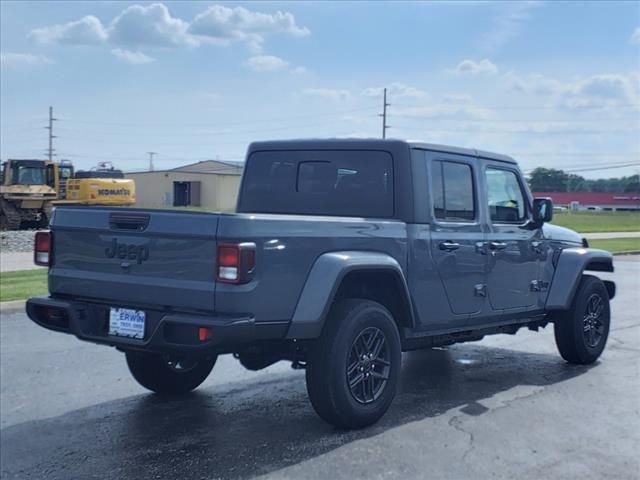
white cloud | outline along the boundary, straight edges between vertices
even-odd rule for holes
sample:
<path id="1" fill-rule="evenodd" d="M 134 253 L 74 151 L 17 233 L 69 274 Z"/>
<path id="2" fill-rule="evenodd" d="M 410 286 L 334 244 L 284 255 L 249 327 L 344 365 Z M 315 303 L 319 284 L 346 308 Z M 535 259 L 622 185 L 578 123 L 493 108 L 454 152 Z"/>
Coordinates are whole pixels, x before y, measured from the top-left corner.
<path id="1" fill-rule="evenodd" d="M 270 55 L 251 56 L 246 62 L 248 67 L 257 72 L 270 72 L 284 69 L 289 66 L 289 62 L 278 57 Z"/>
<path id="2" fill-rule="evenodd" d="M 498 73 L 498 67 L 488 59 L 484 58 L 478 62 L 468 59 L 466 59 L 461 62 L 453 69 L 448 71 L 449 73 L 478 75 L 481 74 L 493 75 Z"/>
<path id="3" fill-rule="evenodd" d="M 473 99 L 471 95 L 464 93 L 448 93 L 443 96 L 443 103 L 450 103 L 454 104 L 463 103 L 472 103 Z"/>
<path id="4" fill-rule="evenodd" d="M 387 88 L 387 94 L 391 97 L 399 97 L 422 98 L 427 97 L 427 93 L 424 91 L 414 87 L 398 82 L 392 82 Z M 366 89 L 361 93 L 365 96 L 376 97 L 382 96 L 384 87 L 371 87 Z"/>
<path id="5" fill-rule="evenodd" d="M 350 96 L 350 92 L 345 89 L 314 88 L 306 88 L 301 92 L 305 95 L 310 96 L 314 96 L 334 100 L 344 100 Z"/>
<path id="6" fill-rule="evenodd" d="M 147 64 L 151 63 L 155 61 L 155 59 L 141 52 L 136 52 L 123 49 L 116 48 L 110 52 L 118 59 L 126 63 L 134 65 Z"/>
<path id="7" fill-rule="evenodd" d="M 522 76 L 510 71 L 505 77 L 511 89 L 521 93 L 538 95 L 543 96 L 553 95 L 562 91 L 566 87 L 559 81 L 537 73 L 533 73 Z"/>
<path id="8" fill-rule="evenodd" d="M 0 65 L 7 67 L 33 66 L 54 63 L 51 59 L 43 56 L 23 53 L 1 52 L 0 55 Z"/>
<path id="9" fill-rule="evenodd" d="M 195 17 L 189 28 L 189 33 L 205 41 L 221 44 L 226 44 L 237 41 L 244 42 L 255 52 L 260 51 L 266 35 L 281 33 L 296 37 L 308 36 L 310 32 L 307 28 L 298 26 L 293 13 L 277 11 L 273 14 L 264 13 L 252 11 L 242 7 L 229 8 L 222 5 L 213 5 Z"/>
<path id="10" fill-rule="evenodd" d="M 373 134 L 371 132 L 361 131 L 354 131 L 343 134 L 340 134 L 335 136 L 335 138 L 344 139 L 357 138 L 366 139 L 370 138 L 374 138 Z"/>
<path id="11" fill-rule="evenodd" d="M 602 74 L 592 76 L 581 81 L 569 84 L 563 89 L 560 100 L 560 105 L 570 108 L 613 108 L 624 105 L 637 107 L 640 103 L 640 86 L 636 75 L 612 74 Z"/>
<path id="12" fill-rule="evenodd" d="M 112 43 L 125 46 L 158 46 L 163 47 L 196 46 L 198 42 L 187 34 L 188 22 L 172 16 L 165 4 L 157 3 L 148 6 L 134 5 L 128 7 L 119 14 L 111 23 L 109 27 L 109 39 Z"/>
<path id="13" fill-rule="evenodd" d="M 604 109 L 615 108 L 621 106 L 640 106 L 640 86 L 638 74 L 603 74 L 593 75 L 577 81 L 565 82 L 536 73 L 529 74 L 523 76 L 510 72 L 504 76 L 512 89 L 521 93 L 551 98 L 557 106 L 562 108 L 575 109 L 583 108 Z"/>
<path id="14" fill-rule="evenodd" d="M 230 8 L 222 5 L 213 5 L 195 16 L 192 22 L 172 16 L 167 6 L 161 3 L 155 3 L 148 5 L 132 5 L 127 7 L 110 22 L 106 24 L 92 14 L 68 23 L 34 29 L 27 35 L 31 39 L 42 44 L 98 45 L 107 42 L 115 46 L 137 48 L 144 46 L 157 47 L 196 47 L 202 44 L 229 45 L 235 42 L 244 43 L 254 53 L 259 53 L 267 36 L 273 34 L 283 34 L 293 37 L 302 37 L 311 34 L 307 28 L 298 25 L 293 14 L 289 12 L 264 13 L 253 11 L 243 7 Z"/>
<path id="15" fill-rule="evenodd" d="M 637 27 L 632 34 L 630 38 L 630 43 L 634 45 L 640 45 L 640 27 Z"/>
<path id="16" fill-rule="evenodd" d="M 469 119 L 487 120 L 493 116 L 493 111 L 487 108 L 481 107 L 471 102 L 466 101 L 460 102 L 452 102 L 450 98 L 449 101 L 426 106 L 419 106 L 396 109 L 392 110 L 391 115 L 396 116 L 436 119 L 456 119 L 460 120 Z"/>
<path id="17" fill-rule="evenodd" d="M 294 67 L 289 71 L 294 74 L 300 75 L 308 73 L 308 69 L 302 66 L 296 66 L 298 67 Z"/>
<path id="18" fill-rule="evenodd" d="M 496 17 L 493 24 L 493 28 L 482 37 L 478 43 L 482 51 L 487 52 L 494 52 L 513 38 L 518 36 L 521 32 L 526 21 L 532 17 L 531 11 L 542 4 L 540 1 L 521 1 L 505 3 L 501 2 L 495 3 L 500 12 Z"/>
<path id="19" fill-rule="evenodd" d="M 28 34 L 28 38 L 40 44 L 57 44 L 80 45 L 94 45 L 103 43 L 107 40 L 108 34 L 100 20 L 91 14 L 78 20 L 69 22 L 64 24 L 59 24 L 48 27 L 38 28 L 33 30 Z"/>

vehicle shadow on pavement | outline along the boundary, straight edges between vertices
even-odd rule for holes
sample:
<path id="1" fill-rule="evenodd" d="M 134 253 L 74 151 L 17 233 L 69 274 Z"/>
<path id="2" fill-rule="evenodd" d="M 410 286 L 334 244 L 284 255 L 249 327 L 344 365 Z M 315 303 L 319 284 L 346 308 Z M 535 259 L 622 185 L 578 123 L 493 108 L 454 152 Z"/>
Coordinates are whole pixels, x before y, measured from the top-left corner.
<path id="1" fill-rule="evenodd" d="M 353 441 L 382 433 L 387 430 L 413 421 L 434 418 L 453 408 L 460 408 L 462 414 L 480 415 L 489 410 L 481 401 L 518 386 L 547 386 L 585 373 L 589 367 L 569 366 L 556 355 L 524 352 L 478 345 L 464 345 L 405 354 L 398 396 L 389 411 L 378 424 L 360 431 L 340 431 L 322 422 L 315 414 L 307 399 L 302 374 L 270 374 L 265 381 L 251 381 L 201 389 L 181 399 L 164 399 L 154 395 L 138 395 L 77 410 L 54 418 L 24 423 L 5 428 L 0 433 L 2 449 L 2 478 L 164 478 L 240 478 L 271 472 L 310 459 Z"/>

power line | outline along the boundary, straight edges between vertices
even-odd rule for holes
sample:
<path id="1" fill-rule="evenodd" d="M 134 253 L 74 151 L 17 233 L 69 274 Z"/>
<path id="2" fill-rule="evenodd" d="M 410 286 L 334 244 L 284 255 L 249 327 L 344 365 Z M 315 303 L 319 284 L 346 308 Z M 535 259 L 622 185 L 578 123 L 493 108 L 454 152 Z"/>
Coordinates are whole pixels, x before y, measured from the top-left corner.
<path id="1" fill-rule="evenodd" d="M 369 111 L 374 115 L 373 107 L 369 106 L 360 108 L 334 111 L 329 113 L 297 115 L 257 120 L 242 120 L 235 122 L 225 122 L 225 126 L 261 124 L 266 123 L 269 124 L 309 118 L 316 118 L 333 117 L 339 115 Z M 155 122 L 112 122 L 77 120 L 65 118 L 65 123 L 78 124 L 113 125 L 120 126 L 134 126 L 145 127 L 156 126 L 196 128 L 201 127 L 205 128 L 210 127 L 210 124 L 202 123 L 195 123 L 189 124 L 181 122 L 165 122 L 161 123 Z"/>
<path id="2" fill-rule="evenodd" d="M 479 134 L 492 133 L 516 135 L 581 135 L 606 134 L 610 135 L 615 134 L 629 134 L 638 135 L 637 130 L 630 129 L 624 130 L 567 130 L 551 131 L 521 130 L 499 129 L 467 129 L 429 129 L 422 127 L 415 126 L 415 127 L 402 126 L 397 129 L 412 131 L 423 131 L 426 133 L 472 133 Z"/>
<path id="3" fill-rule="evenodd" d="M 603 164 L 598 166 L 586 167 L 571 168 L 563 167 L 560 168 L 563 172 L 568 173 L 577 173 L 594 171 L 614 169 L 629 168 L 637 166 L 640 166 L 640 163 L 636 162 L 632 163 L 613 165 L 607 165 Z M 524 171 L 528 174 L 532 172 L 535 168 Z"/>
<path id="4" fill-rule="evenodd" d="M 227 137 L 234 134 L 250 134 L 254 140 L 255 136 L 265 133 L 283 131 L 291 131 L 295 129 L 326 127 L 327 123 L 325 122 L 315 122 L 317 123 L 305 124 L 300 124 L 281 126 L 277 126 L 272 128 L 256 129 L 255 128 L 243 130 L 233 129 L 225 129 L 208 132 L 192 132 L 185 134 L 178 134 L 174 132 L 170 134 L 157 134 L 149 132 L 143 132 L 142 134 L 138 135 L 134 133 L 126 133 L 127 134 L 134 135 L 136 138 L 143 135 L 150 135 L 153 137 L 160 137 L 165 138 L 168 136 L 202 136 L 209 137 L 222 136 Z M 99 132 L 100 135 L 104 137 L 103 133 Z"/>
<path id="5" fill-rule="evenodd" d="M 580 124 L 598 124 L 602 122 L 602 118 L 593 118 L 577 120 L 571 118 L 565 119 L 529 119 L 523 120 L 511 119 L 496 119 L 474 118 L 458 118 L 450 116 L 441 115 L 441 116 L 410 114 L 394 111 L 394 116 L 405 119 L 410 119 L 422 122 L 435 122 L 440 123 L 445 121 L 454 122 L 459 124 L 470 123 L 495 124 L 505 123 L 512 124 L 516 123 L 525 124 L 569 124 L 573 125 Z M 632 117 L 619 117 L 614 120 L 620 120 Z M 449 114 L 456 114 L 461 113 L 460 111 L 453 111 Z M 633 116 L 634 119 L 639 119 L 639 116 Z"/>
<path id="6" fill-rule="evenodd" d="M 622 164 L 613 166 L 609 165 L 589 167 L 579 168 L 567 169 L 563 169 L 564 171 L 569 173 L 584 172 L 613 169 L 628 168 L 638 166 L 640 166 L 640 163 L 636 162 L 634 163 Z"/>
<path id="7" fill-rule="evenodd" d="M 453 103 L 441 102 L 443 103 L 436 104 L 435 107 L 452 107 L 456 106 L 463 107 L 473 107 L 481 109 L 502 110 L 558 110 L 558 105 L 534 106 L 519 106 L 479 105 L 468 103 Z M 580 110 L 586 111 L 591 110 L 601 110 L 606 109 L 610 111 L 621 108 L 628 108 L 635 109 L 640 108 L 640 103 L 628 103 L 609 106 L 597 105 L 578 105 L 571 107 L 565 107 L 570 111 Z M 409 104 L 402 103 L 394 105 L 407 108 L 416 107 L 416 104 Z"/>

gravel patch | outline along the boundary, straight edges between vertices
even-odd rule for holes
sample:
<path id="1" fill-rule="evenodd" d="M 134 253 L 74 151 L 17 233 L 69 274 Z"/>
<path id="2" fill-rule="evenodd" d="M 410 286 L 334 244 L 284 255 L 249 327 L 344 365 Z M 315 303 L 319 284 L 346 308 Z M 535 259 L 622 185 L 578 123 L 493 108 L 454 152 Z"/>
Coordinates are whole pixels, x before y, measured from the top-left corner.
<path id="1" fill-rule="evenodd" d="M 0 249 L 2 253 L 19 252 L 33 252 L 34 239 L 35 233 L 39 230 L 21 230 L 19 231 L 4 231 L 0 232 Z"/>

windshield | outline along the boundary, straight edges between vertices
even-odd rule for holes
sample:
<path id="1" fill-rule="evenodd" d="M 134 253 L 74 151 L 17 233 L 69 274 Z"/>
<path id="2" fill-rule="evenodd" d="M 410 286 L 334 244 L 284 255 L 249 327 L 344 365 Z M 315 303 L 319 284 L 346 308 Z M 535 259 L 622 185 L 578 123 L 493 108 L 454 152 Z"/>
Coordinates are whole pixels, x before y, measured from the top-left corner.
<path id="1" fill-rule="evenodd" d="M 15 179 L 14 183 L 18 184 L 27 185 L 45 185 L 45 170 L 43 167 L 23 166 L 18 166 L 17 171 L 14 178 Z"/>
<path id="2" fill-rule="evenodd" d="M 59 178 L 63 179 L 67 179 L 72 177 L 73 175 L 73 167 L 69 166 L 61 166 L 58 168 L 59 172 Z"/>

